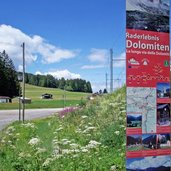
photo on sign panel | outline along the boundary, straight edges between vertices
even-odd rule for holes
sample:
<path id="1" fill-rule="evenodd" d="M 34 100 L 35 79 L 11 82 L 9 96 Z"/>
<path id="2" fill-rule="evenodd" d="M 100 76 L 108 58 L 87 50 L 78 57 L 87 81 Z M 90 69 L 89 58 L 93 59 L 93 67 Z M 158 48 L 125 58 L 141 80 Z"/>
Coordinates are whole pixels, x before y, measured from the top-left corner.
<path id="1" fill-rule="evenodd" d="M 142 135 L 128 135 L 127 138 L 127 150 L 130 151 L 138 151 L 142 149 Z"/>
<path id="2" fill-rule="evenodd" d="M 157 83 L 157 98 L 170 98 L 171 97 L 170 94 L 170 83 Z"/>
<path id="3" fill-rule="evenodd" d="M 142 137 L 142 144 L 143 150 L 157 149 L 156 148 L 156 134 L 143 134 Z"/>
<path id="4" fill-rule="evenodd" d="M 127 127 L 134 128 L 141 128 L 142 124 L 142 114 L 127 114 Z"/>
<path id="5" fill-rule="evenodd" d="M 170 171 L 171 167 L 170 166 L 171 160 L 171 156 L 167 156 L 165 155 L 163 156 L 154 156 L 150 157 L 136 158 L 128 158 L 126 161 L 126 171 Z"/>
<path id="6" fill-rule="evenodd" d="M 161 32 L 169 32 L 169 13 L 170 5 L 169 0 L 126 0 L 126 7 L 127 13 L 126 20 L 126 27 L 129 29 L 135 29 L 152 31 Z"/>
<path id="7" fill-rule="evenodd" d="M 167 134 L 157 134 L 157 149 L 164 149 L 171 148 L 171 138 L 169 133 L 165 133 Z"/>
<path id="8" fill-rule="evenodd" d="M 170 105 L 171 104 L 167 103 L 162 104 L 164 103 L 158 103 L 157 106 L 157 125 L 160 126 L 170 126 L 171 122 L 170 109 Z"/>

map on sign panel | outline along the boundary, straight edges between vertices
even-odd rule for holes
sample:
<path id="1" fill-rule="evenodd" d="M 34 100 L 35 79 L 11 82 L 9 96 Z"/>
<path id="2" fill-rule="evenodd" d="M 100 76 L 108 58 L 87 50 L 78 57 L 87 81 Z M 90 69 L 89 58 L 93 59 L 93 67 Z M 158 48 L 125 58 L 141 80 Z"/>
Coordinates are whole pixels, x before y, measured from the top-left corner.
<path id="1" fill-rule="evenodd" d="M 127 114 L 132 113 L 142 113 L 142 133 L 155 133 L 156 131 L 156 89 L 154 88 L 134 87 L 127 87 Z"/>

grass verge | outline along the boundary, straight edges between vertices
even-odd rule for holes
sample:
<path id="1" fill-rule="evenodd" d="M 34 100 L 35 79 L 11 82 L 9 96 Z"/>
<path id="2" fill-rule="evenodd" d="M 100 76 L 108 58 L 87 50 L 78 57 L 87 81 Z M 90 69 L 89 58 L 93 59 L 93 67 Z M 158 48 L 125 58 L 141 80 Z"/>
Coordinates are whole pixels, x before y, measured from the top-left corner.
<path id="1" fill-rule="evenodd" d="M 0 163 L 2 171 L 10 170 L 11 171 L 40 171 L 110 171 L 124 171 L 125 169 L 125 101 L 125 87 L 115 92 L 114 94 L 101 97 L 87 103 L 83 108 L 75 110 L 71 108 L 53 116 L 42 120 L 37 120 L 23 124 L 16 122 L 5 129 L 0 133 Z"/>

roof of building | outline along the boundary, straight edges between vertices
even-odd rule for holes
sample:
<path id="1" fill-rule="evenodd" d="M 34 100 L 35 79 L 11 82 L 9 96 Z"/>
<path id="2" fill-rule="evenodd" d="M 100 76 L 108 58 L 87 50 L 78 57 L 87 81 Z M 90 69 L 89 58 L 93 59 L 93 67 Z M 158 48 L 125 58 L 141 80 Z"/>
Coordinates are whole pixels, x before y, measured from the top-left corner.
<path id="1" fill-rule="evenodd" d="M 10 99 L 10 97 L 6 96 L 0 96 L 0 99 Z"/>

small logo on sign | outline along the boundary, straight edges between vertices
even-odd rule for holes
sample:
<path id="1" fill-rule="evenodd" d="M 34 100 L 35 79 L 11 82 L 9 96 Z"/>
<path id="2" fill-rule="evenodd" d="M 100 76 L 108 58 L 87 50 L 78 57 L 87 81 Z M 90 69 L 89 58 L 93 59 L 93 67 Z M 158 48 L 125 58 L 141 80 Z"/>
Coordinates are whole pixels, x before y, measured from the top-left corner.
<path id="1" fill-rule="evenodd" d="M 164 66 L 167 67 L 169 66 L 169 61 L 165 60 L 167 61 L 164 61 Z"/>
<path id="2" fill-rule="evenodd" d="M 138 61 L 137 61 L 133 58 L 132 57 L 129 61 L 128 59 L 128 63 L 132 65 L 140 65 Z"/>

